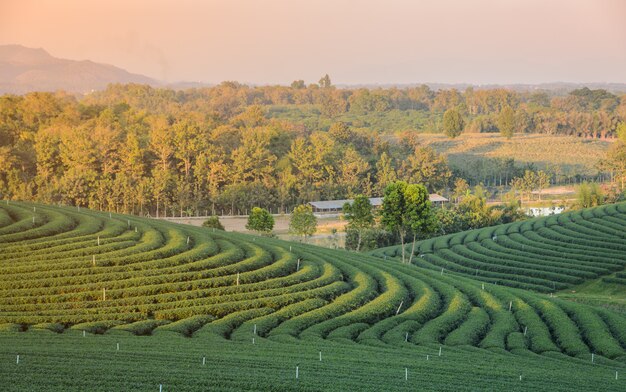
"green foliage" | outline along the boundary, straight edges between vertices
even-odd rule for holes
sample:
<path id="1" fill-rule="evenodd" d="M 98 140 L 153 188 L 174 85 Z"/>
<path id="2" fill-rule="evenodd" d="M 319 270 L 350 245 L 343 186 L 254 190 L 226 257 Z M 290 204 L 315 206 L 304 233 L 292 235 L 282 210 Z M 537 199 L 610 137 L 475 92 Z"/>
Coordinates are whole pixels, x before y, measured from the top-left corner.
<path id="1" fill-rule="evenodd" d="M 295 207 L 291 215 L 289 225 L 289 232 L 305 237 L 313 235 L 316 231 L 317 227 L 317 220 L 310 205 L 302 205 Z"/>
<path id="2" fill-rule="evenodd" d="M 143 339 L 141 347 L 154 347 L 128 377 L 141 377 L 151 354 L 161 358 L 149 366 L 161 367 L 163 353 L 202 360 L 220 370 L 215 382 L 204 371 L 193 385 L 194 372 L 187 362 L 181 369 L 186 388 L 223 387 L 224 378 L 242 359 L 243 352 L 257 364 L 265 364 L 262 380 L 271 379 L 274 383 L 250 379 L 250 385 L 237 376 L 228 389 L 291 389 L 284 381 L 284 370 L 273 374 L 271 369 L 292 367 L 294 355 L 301 357 L 301 387 L 316 389 L 363 389 L 363 381 L 324 380 L 328 377 L 308 377 L 325 363 L 351 361 L 356 354 L 359 370 L 375 358 L 383 361 L 363 372 L 373 390 L 389 388 L 389 376 L 378 384 L 378 371 L 387 372 L 385 363 L 429 355 L 431 360 L 417 361 L 430 369 L 435 362 L 463 372 L 462 363 L 472 363 L 471 375 L 476 373 L 475 362 L 492 361 L 502 365 L 503 353 L 515 366 L 494 373 L 493 364 L 484 372 L 487 377 L 510 372 L 523 360 L 526 373 L 534 360 L 558 370 L 565 363 L 590 372 L 623 367 L 626 319 L 620 313 L 561 300 L 546 293 L 561 296 L 583 285 L 607 279 L 624 279 L 626 204 L 617 204 L 423 240 L 415 243 L 413 265 L 399 263 L 400 247 L 375 250 L 377 258 L 367 255 L 238 234 L 90 210 L 14 202 L 0 204 L 0 355 L 24 353 L 19 366 L 0 368 L 0 377 L 19 381 L 15 372 L 27 372 L 43 340 L 53 338 L 55 350 L 62 350 L 66 341 L 72 359 L 83 354 L 82 367 L 96 351 L 115 350 L 115 343 L 121 343 L 114 362 L 118 373 L 126 367 L 126 358 L 136 361 L 135 339 Z M 422 186 L 393 183 L 389 190 L 401 189 L 407 215 L 407 232 L 424 232 L 429 224 L 414 218 L 423 214 L 428 194 Z M 389 233 L 379 229 L 368 229 L 363 232 L 362 248 L 383 240 Z M 451 389 L 480 389 L 480 385 L 457 379 Z M 370 209 L 361 197 L 351 208 Z M 337 376 L 346 374 L 346 367 L 331 367 Z M 133 385 L 153 383 L 154 373 Z M 90 390 L 94 388 L 90 377 L 80 388 Z M 577 389 L 586 381 L 576 380 L 567 386 Z M 592 352 L 599 366 L 586 365 Z M 312 350 L 311 364 L 306 365 L 306 350 Z M 92 364 L 99 373 L 105 366 L 99 361 Z M 81 338 L 82 330 L 99 335 Z M 316 355 L 323 350 L 324 362 L 320 365 Z M 479 199 L 485 195 L 476 188 L 473 195 Z M 35 215 L 37 223 L 23 224 Z M 445 362 L 437 355 L 440 344 Z M 34 332 L 43 329 L 60 334 Z M 611 295 L 623 296 L 623 289 Z M 139 338 L 131 334 L 153 336 Z"/>
<path id="3" fill-rule="evenodd" d="M 202 223 L 203 228 L 204 227 L 211 228 L 219 230 L 224 230 L 224 227 L 219 220 L 220 219 L 216 216 L 210 216 L 207 220 Z"/>
<path id="4" fill-rule="evenodd" d="M 514 134 L 516 130 L 515 118 L 515 114 L 513 109 L 509 106 L 505 106 L 500 113 L 498 117 L 498 122 L 497 122 L 501 135 L 507 138 L 511 138 Z"/>
<path id="5" fill-rule="evenodd" d="M 363 195 L 357 195 L 352 203 L 345 203 L 343 207 L 344 215 L 345 219 L 348 221 L 347 230 L 352 230 L 358 233 L 358 238 L 355 250 L 358 251 L 361 249 L 362 236 L 362 232 L 368 229 L 371 229 L 374 224 L 374 217 L 371 204 L 369 198 Z"/>
<path id="6" fill-rule="evenodd" d="M 346 232 L 345 245 L 345 249 L 357 250 L 365 252 L 392 245 L 397 242 L 398 239 L 391 233 L 385 230 L 378 228 L 374 228 L 359 230 L 347 228 Z"/>
<path id="7" fill-rule="evenodd" d="M 388 185 L 385 189 L 381 217 L 381 222 L 386 229 L 391 232 L 399 235 L 402 247 L 402 260 L 405 261 L 404 254 L 404 242 L 407 234 L 412 234 L 414 243 L 417 236 L 429 234 L 435 230 L 435 226 L 434 217 L 431 210 L 431 204 L 429 198 L 429 194 L 424 186 L 419 184 L 408 184 L 402 181 L 398 181 Z"/>
<path id="8" fill-rule="evenodd" d="M 465 124 L 464 120 L 459 112 L 455 107 L 450 109 L 446 110 L 443 116 L 443 131 L 449 138 L 454 138 L 460 135 L 463 131 Z"/>
<path id="9" fill-rule="evenodd" d="M 270 233 L 274 226 L 274 217 L 266 209 L 258 207 L 254 207 L 251 211 L 246 225 L 246 229 L 260 232 L 265 233 Z"/>
<path id="10" fill-rule="evenodd" d="M 576 187 L 576 203 L 579 208 L 586 208 L 598 206 L 604 204 L 604 195 L 601 189 L 597 183 L 589 183 L 585 182 Z"/>

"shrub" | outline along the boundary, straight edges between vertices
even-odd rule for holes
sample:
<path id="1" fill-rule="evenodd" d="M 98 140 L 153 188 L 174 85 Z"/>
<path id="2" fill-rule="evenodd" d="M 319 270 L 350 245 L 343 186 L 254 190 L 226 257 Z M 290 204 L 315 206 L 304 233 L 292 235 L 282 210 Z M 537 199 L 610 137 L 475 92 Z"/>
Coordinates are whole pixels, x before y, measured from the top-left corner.
<path id="1" fill-rule="evenodd" d="M 211 216 L 201 225 L 204 227 L 211 228 L 219 230 L 225 230 L 224 226 L 222 225 L 217 216 Z"/>

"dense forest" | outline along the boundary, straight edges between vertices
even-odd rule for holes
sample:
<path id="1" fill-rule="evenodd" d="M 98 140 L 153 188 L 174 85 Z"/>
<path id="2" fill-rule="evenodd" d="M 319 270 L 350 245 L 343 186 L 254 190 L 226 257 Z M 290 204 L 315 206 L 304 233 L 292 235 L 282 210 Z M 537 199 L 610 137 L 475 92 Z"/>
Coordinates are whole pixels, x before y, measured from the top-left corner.
<path id="1" fill-rule="evenodd" d="M 242 213 L 257 205 L 283 212 L 305 201 L 353 197 L 358 194 L 380 196 L 385 185 L 397 179 L 424 184 L 430 192 L 447 193 L 460 173 L 449 167 L 444 157 L 419 143 L 420 132 L 443 132 L 454 138 L 461 132 L 499 132 L 508 137 L 516 133 L 536 133 L 597 138 L 615 138 L 626 122 L 626 99 L 603 90 L 578 89 L 563 96 L 551 96 L 549 92 L 522 93 L 504 89 L 431 90 L 427 86 L 399 89 L 336 89 L 326 75 L 317 85 L 296 81 L 289 86 L 249 86 L 227 81 L 215 87 L 178 91 L 139 85 L 111 85 L 107 90 L 80 97 L 59 93 L 32 93 L 22 96 L 0 96 L 0 191 L 5 198 L 87 206 L 98 209 L 157 216 L 214 213 Z M 503 184 L 524 174 L 527 169 L 508 158 L 492 162 Z M 623 173 L 624 167 L 607 161 L 601 170 Z"/>

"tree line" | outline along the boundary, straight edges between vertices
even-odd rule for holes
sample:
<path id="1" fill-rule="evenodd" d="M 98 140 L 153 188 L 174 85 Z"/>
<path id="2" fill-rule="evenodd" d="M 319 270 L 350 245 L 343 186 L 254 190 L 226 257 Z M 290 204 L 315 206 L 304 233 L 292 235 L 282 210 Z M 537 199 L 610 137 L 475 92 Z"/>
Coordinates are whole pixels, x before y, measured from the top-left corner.
<path id="1" fill-rule="evenodd" d="M 0 96 L 0 193 L 6 198 L 86 206 L 96 209 L 155 216 L 244 213 L 259 205 L 273 212 L 290 211 L 295 206 L 313 200 L 351 198 L 357 195 L 381 196 L 387 184 L 400 180 L 424 185 L 428 192 L 449 192 L 456 178 L 469 178 L 473 173 L 453 172 L 442 155 L 420 144 L 415 131 L 406 132 L 395 139 L 360 125 L 337 120 L 338 114 L 350 112 L 359 117 L 398 110 L 420 112 L 436 118 L 452 108 L 470 124 L 479 116 L 499 116 L 504 108 L 520 111 L 544 103 L 545 113 L 560 113 L 568 106 L 594 116 L 606 113 L 611 119 L 600 136 L 609 136 L 620 127 L 618 121 L 626 113 L 623 99 L 609 93 L 590 90 L 550 99 L 501 89 L 458 92 L 454 90 L 431 91 L 427 86 L 403 89 L 336 89 L 326 77 L 320 83 L 307 86 L 299 80 L 288 86 L 251 87 L 227 81 L 216 87 L 178 91 L 138 85 L 112 85 L 107 90 L 79 98 L 62 93 L 31 93 L 24 96 Z M 286 105 L 295 110 L 313 109 L 318 112 L 318 122 L 290 120 L 275 115 L 276 105 Z M 500 185 L 524 174 L 525 169 L 510 159 L 493 163 L 500 173 Z M 607 170 L 625 170 L 607 160 Z"/>

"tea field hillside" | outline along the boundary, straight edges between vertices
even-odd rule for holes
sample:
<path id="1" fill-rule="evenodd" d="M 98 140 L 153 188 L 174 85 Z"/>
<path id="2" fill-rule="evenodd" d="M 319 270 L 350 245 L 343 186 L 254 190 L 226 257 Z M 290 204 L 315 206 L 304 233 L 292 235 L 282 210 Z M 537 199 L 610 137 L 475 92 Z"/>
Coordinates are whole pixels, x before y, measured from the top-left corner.
<path id="1" fill-rule="evenodd" d="M 626 203 L 448 236 L 419 243 L 411 265 L 396 260 L 397 247 L 365 255 L 124 215 L 11 201 L 0 204 L 0 379 L 4 390 L 108 391 L 113 390 L 180 391 L 211 390 L 456 390 L 626 390 L 626 315 L 621 311 L 564 300 L 553 293 L 600 281 L 622 289 L 626 263 Z"/>

